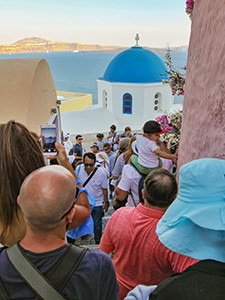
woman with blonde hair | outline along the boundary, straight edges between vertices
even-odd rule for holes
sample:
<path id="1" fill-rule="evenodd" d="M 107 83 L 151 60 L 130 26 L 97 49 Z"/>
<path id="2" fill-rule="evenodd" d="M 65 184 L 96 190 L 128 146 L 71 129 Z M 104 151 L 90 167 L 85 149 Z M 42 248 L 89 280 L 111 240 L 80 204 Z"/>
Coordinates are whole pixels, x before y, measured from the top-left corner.
<path id="1" fill-rule="evenodd" d="M 40 145 L 27 128 L 23 125 L 14 121 L 9 121 L 8 123 L 0 125 L 0 206 L 0 243 L 6 246 L 10 246 L 19 240 L 23 238 L 26 230 L 26 227 L 22 213 L 19 206 L 17 204 L 17 199 L 23 180 L 33 171 L 45 165 L 45 164 Z M 59 153 L 56 157 L 61 165 L 67 167 L 70 171 L 74 173 L 72 168 L 67 159 L 64 147 L 56 141 L 56 146 Z M 77 226 L 79 222 L 75 221 L 71 227 L 71 229 Z M 90 207 L 87 214 L 82 222 L 89 216 Z M 87 205 L 83 204 L 83 209 Z"/>

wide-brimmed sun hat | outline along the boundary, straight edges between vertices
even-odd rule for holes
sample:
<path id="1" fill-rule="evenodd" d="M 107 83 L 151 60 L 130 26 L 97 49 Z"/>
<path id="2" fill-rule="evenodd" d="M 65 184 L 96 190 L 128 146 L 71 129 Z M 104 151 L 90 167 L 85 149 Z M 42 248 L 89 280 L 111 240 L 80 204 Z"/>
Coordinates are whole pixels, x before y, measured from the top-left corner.
<path id="1" fill-rule="evenodd" d="M 156 232 L 160 240 L 165 246 L 173 251 L 199 260 L 208 259 L 216 260 L 221 262 L 225 262 L 225 160 L 205 158 L 192 161 L 182 166 L 179 173 L 179 187 L 178 196 L 170 206 L 158 224 Z"/>

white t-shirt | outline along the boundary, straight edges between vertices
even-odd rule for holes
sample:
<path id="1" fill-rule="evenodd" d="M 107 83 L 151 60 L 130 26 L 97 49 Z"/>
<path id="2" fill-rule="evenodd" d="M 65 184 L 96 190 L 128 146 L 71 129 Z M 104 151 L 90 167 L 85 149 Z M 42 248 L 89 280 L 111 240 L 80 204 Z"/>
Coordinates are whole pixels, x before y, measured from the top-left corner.
<path id="1" fill-rule="evenodd" d="M 94 197 L 96 202 L 95 206 L 102 206 L 104 199 L 103 193 L 102 189 L 107 189 L 108 185 L 107 172 L 101 167 L 97 169 L 97 170 L 93 176 L 90 180 L 85 186 L 86 190 Z M 75 171 L 77 176 L 81 183 L 82 184 L 84 183 L 89 176 L 87 174 L 84 168 L 84 164 L 82 164 L 77 167 Z"/>
<path id="2" fill-rule="evenodd" d="M 157 143 L 141 135 L 137 135 L 136 139 L 137 143 L 138 155 L 138 163 L 144 167 L 153 168 L 158 166 L 158 156 L 153 152 L 157 149 L 161 149 L 155 144 Z"/>
<path id="3" fill-rule="evenodd" d="M 120 182 L 119 181 L 118 188 L 119 188 L 124 191 L 129 191 L 130 189 L 135 202 L 137 206 L 138 205 L 140 201 L 139 199 L 138 188 L 139 181 L 141 177 L 140 173 L 132 166 L 129 164 L 128 164 L 124 166 L 123 169 Z M 134 205 L 133 201 L 130 195 L 129 194 L 128 199 L 127 206 L 129 206 L 133 207 Z"/>

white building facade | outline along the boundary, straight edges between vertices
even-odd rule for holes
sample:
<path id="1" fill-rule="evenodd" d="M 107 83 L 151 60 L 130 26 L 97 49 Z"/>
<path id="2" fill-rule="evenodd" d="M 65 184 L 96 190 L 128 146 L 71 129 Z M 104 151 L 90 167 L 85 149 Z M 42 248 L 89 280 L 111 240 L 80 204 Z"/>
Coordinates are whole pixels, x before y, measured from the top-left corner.
<path id="1" fill-rule="evenodd" d="M 107 68 L 103 77 L 97 80 L 98 86 L 98 102 L 99 106 L 111 112 L 120 123 L 125 123 L 128 125 L 135 126 L 135 124 L 143 123 L 148 120 L 154 119 L 162 113 L 171 111 L 173 103 L 173 97 L 170 88 L 167 84 L 163 84 L 162 80 L 167 78 L 166 67 L 160 58 L 156 54 L 137 45 L 124 51 L 116 56 L 111 62 Z"/>
<path id="2" fill-rule="evenodd" d="M 151 51 L 140 47 L 138 44 L 120 53 L 114 57 L 107 67 L 103 77 L 97 79 L 98 91 L 98 105 L 93 105 L 81 111 L 62 113 L 63 128 L 68 132 L 72 132 L 76 127 L 76 132 L 83 133 L 90 133 L 105 132 L 112 124 L 116 125 L 118 131 L 124 130 L 125 126 L 130 126 L 134 130 L 141 130 L 145 122 L 149 120 L 153 120 L 164 113 L 168 113 L 172 110 L 173 102 L 173 97 L 169 85 L 162 83 L 163 79 L 167 79 L 166 67 L 162 60 L 157 55 Z"/>

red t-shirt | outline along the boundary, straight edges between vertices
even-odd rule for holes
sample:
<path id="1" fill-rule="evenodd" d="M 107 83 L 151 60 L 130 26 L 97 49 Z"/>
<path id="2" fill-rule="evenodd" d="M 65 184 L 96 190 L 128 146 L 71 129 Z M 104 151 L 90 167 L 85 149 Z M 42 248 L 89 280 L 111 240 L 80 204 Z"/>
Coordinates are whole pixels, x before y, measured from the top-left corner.
<path id="1" fill-rule="evenodd" d="M 140 204 L 136 207 L 127 207 L 119 209 L 113 214 L 108 223 L 101 239 L 100 248 L 103 251 L 107 253 L 114 251 L 114 256 L 113 261 L 117 275 L 117 279 L 120 287 L 119 299 L 123 299 L 129 291 L 139 284 L 150 285 L 154 285 L 169 277 L 176 272 L 181 272 L 191 265 L 199 261 L 192 258 L 175 253 L 164 246 L 159 240 L 155 232 L 157 224 L 164 212 L 146 207 L 142 204 Z"/>

